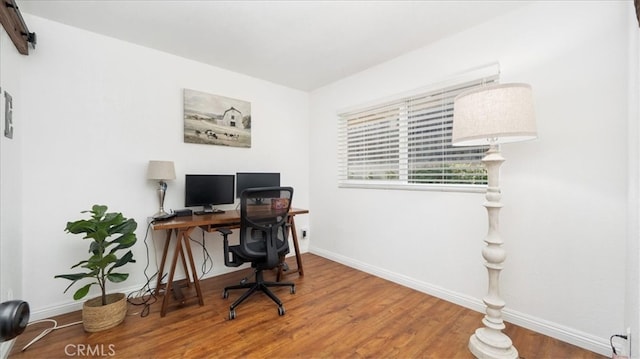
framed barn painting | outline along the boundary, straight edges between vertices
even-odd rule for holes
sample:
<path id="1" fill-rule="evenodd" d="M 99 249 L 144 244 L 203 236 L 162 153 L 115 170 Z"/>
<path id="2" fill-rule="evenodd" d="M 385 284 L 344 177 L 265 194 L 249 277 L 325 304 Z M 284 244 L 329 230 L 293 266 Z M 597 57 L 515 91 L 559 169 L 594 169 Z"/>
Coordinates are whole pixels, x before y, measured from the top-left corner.
<path id="1" fill-rule="evenodd" d="M 251 148 L 251 102 L 210 94 L 184 88 L 184 143 L 192 143 Z"/>

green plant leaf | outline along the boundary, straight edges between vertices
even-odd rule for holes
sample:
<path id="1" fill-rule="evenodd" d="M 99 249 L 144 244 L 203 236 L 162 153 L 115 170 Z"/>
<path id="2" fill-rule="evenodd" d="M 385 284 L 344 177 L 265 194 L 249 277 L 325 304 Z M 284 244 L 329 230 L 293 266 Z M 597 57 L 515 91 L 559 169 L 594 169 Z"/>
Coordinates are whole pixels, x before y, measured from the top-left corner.
<path id="1" fill-rule="evenodd" d="M 87 238 L 91 238 L 95 240 L 100 243 L 102 243 L 109 235 L 108 231 L 106 229 L 97 227 L 94 231 L 89 233 L 84 237 Z"/>
<path id="2" fill-rule="evenodd" d="M 99 253 L 92 255 L 87 262 L 88 263 L 84 266 L 82 267 L 93 269 L 91 270 L 98 269 L 99 269 L 99 264 L 102 258 L 99 254 Z"/>
<path id="3" fill-rule="evenodd" d="M 130 274 L 124 273 L 111 273 L 107 275 L 107 279 L 112 282 L 121 282 L 127 279 L 129 275 Z"/>
<path id="4" fill-rule="evenodd" d="M 106 268 L 107 265 L 117 260 L 117 257 L 113 254 L 109 254 L 103 257 L 102 257 L 98 255 L 93 256 L 89 259 L 88 264 L 91 268 Z"/>
<path id="5" fill-rule="evenodd" d="M 65 230 L 68 232 L 75 234 L 91 232 L 94 230 L 96 226 L 95 223 L 85 220 L 77 220 L 79 221 L 71 222 L 67 222 L 67 224 Z"/>
<path id="6" fill-rule="evenodd" d="M 122 266 L 130 262 L 136 262 L 133 258 L 133 253 L 129 250 L 123 257 L 119 258 L 109 270 L 110 273 L 113 269 L 114 269 Z"/>
<path id="7" fill-rule="evenodd" d="M 132 219 L 126 219 L 126 220 L 119 224 L 114 226 L 111 231 L 112 234 L 117 233 L 125 234 L 126 233 L 131 233 L 135 231 L 137 227 L 137 223 Z"/>
<path id="8" fill-rule="evenodd" d="M 101 252 L 104 253 L 104 246 L 100 243 L 96 241 L 91 242 L 89 252 L 90 253 L 92 253 L 94 255 L 99 255 Z"/>
<path id="9" fill-rule="evenodd" d="M 71 269 L 75 268 L 79 266 L 88 262 L 87 260 L 84 260 L 72 266 Z"/>
<path id="10" fill-rule="evenodd" d="M 87 265 L 83 266 L 83 268 L 86 268 L 91 270 L 90 272 L 86 273 L 86 278 L 97 278 L 97 277 L 100 272 L 100 268 L 91 268 Z"/>
<path id="11" fill-rule="evenodd" d="M 66 293 L 70 288 L 72 286 L 77 282 L 75 281 L 74 281 L 70 283 L 65 289 L 63 293 Z"/>
<path id="12" fill-rule="evenodd" d="M 114 240 L 105 246 L 106 247 L 107 247 L 112 244 L 119 244 L 115 248 L 111 249 L 110 253 L 113 253 L 118 250 L 128 248 L 132 246 L 136 243 L 137 239 L 135 234 L 133 233 L 126 233 L 119 237 Z"/>
<path id="13" fill-rule="evenodd" d="M 91 286 L 98 283 L 93 282 L 82 287 L 75 292 L 73 296 L 74 300 L 78 300 L 81 299 L 87 295 Z"/>
<path id="14" fill-rule="evenodd" d="M 92 208 L 92 210 L 90 211 L 95 219 L 100 219 L 106 212 L 108 208 L 107 206 L 103 205 L 93 205 Z"/>
<path id="15" fill-rule="evenodd" d="M 84 278 L 90 277 L 93 275 L 90 273 L 77 273 L 73 274 L 67 274 L 57 275 L 53 277 L 56 278 L 62 278 L 74 281 L 74 282 Z"/>
<path id="16" fill-rule="evenodd" d="M 111 235 L 116 232 L 114 232 L 114 228 L 117 228 L 121 223 L 125 221 L 125 220 L 124 216 L 120 213 L 107 213 L 101 222 L 101 225 L 102 223 L 104 229 L 108 231 L 109 235 Z"/>

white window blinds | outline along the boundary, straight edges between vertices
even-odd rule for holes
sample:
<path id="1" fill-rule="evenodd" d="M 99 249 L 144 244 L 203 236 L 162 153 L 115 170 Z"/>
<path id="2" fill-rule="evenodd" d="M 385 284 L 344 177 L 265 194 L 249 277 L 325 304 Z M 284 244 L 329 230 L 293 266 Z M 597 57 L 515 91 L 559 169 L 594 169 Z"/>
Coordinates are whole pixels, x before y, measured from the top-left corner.
<path id="1" fill-rule="evenodd" d="M 441 186 L 481 186 L 487 183 L 486 172 L 481 160 L 488 147 L 484 146 L 472 147 L 451 147 L 451 140 L 454 98 L 460 93 L 475 87 L 498 82 L 499 72 L 496 65 L 489 68 L 484 68 L 480 77 L 477 70 L 441 85 L 406 96 L 339 114 L 338 152 L 339 156 L 339 185 L 346 186 L 412 187 L 434 185 Z"/>

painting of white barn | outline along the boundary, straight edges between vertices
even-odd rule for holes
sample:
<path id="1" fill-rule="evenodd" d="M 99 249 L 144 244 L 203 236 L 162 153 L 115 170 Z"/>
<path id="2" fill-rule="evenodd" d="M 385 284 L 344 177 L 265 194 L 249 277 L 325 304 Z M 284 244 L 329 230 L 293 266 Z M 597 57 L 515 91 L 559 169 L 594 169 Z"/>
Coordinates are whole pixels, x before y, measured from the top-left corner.
<path id="1" fill-rule="evenodd" d="M 224 112 L 223 115 L 222 123 L 226 126 L 236 127 L 237 125 L 237 121 L 242 119 L 242 113 L 233 107 L 231 107 Z"/>
<path id="2" fill-rule="evenodd" d="M 194 90 L 184 89 L 184 142 L 189 143 L 218 145 L 251 148 L 251 102 L 206 93 Z"/>

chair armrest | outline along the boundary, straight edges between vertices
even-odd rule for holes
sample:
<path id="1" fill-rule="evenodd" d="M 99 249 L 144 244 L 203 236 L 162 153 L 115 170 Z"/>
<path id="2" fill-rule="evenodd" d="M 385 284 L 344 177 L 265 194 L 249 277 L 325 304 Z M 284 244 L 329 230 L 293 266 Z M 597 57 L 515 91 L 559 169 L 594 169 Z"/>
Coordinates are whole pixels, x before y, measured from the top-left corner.
<path id="1" fill-rule="evenodd" d="M 233 233 L 230 229 L 222 227 L 223 228 L 217 228 L 217 231 L 221 233 L 223 237 L 224 259 L 225 265 L 228 267 L 237 267 L 244 263 L 241 259 L 236 256 L 236 252 L 232 249 L 238 246 L 229 246 L 228 236 Z"/>

